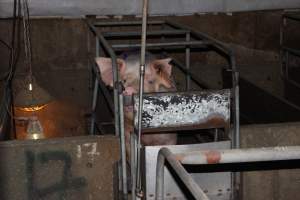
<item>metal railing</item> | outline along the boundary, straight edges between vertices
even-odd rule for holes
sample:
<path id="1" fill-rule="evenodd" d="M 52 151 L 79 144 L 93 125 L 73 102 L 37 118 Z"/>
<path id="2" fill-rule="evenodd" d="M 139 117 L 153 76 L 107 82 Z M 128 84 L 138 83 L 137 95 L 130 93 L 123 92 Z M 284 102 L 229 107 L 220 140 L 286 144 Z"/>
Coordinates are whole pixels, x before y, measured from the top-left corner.
<path id="1" fill-rule="evenodd" d="M 300 146 L 284 146 L 280 147 L 255 148 L 241 149 L 220 150 L 198 151 L 174 154 L 167 148 L 161 148 L 158 154 L 157 160 L 156 177 L 156 200 L 160 200 L 164 199 L 164 171 L 165 161 L 166 159 L 173 170 L 174 170 L 184 184 L 194 197 L 195 199 L 200 200 L 207 200 L 208 198 L 206 195 L 184 168 L 183 165 L 199 165 L 199 167 L 210 164 L 242 163 L 258 162 L 275 161 L 292 160 L 296 160 L 300 159 Z"/>
<path id="2" fill-rule="evenodd" d="M 122 161 L 122 186 L 123 194 L 127 196 L 127 185 L 126 162 L 125 148 L 124 127 L 124 117 L 123 113 L 124 99 L 122 92 L 123 87 L 117 68 L 117 60 L 116 52 L 121 50 L 134 49 L 142 47 L 147 48 L 147 50 L 158 49 L 162 51 L 176 49 L 180 48 L 185 50 L 185 66 L 175 59 L 171 63 L 186 75 L 186 91 L 190 91 L 190 80 L 193 80 L 199 87 L 206 88 L 208 87 L 204 83 L 191 73 L 190 68 L 190 59 L 192 50 L 204 49 L 208 51 L 214 51 L 219 55 L 226 59 L 228 69 L 231 73 L 232 77 L 232 86 L 231 91 L 232 105 L 231 109 L 232 113 L 231 128 L 233 129 L 232 142 L 232 148 L 239 148 L 239 97 L 238 74 L 236 70 L 235 57 L 233 52 L 225 45 L 221 42 L 202 33 L 193 30 L 188 27 L 169 21 L 148 21 L 147 26 L 159 26 L 163 30 L 149 30 L 145 36 L 159 37 L 160 41 L 153 41 L 142 44 L 138 43 L 111 43 L 114 39 L 127 38 L 125 37 L 131 38 L 140 39 L 140 31 L 101 32 L 97 27 L 114 27 L 118 26 L 122 27 L 139 26 L 143 23 L 140 21 L 113 22 L 94 22 L 86 20 L 87 25 L 95 37 L 96 45 L 96 56 L 100 56 L 100 54 L 110 57 L 112 60 L 113 78 L 113 103 L 112 100 L 99 75 L 99 69 L 94 63 L 93 68 L 96 73 L 96 78 L 94 86 L 94 90 L 92 112 L 95 113 L 96 109 L 97 101 L 98 88 L 104 91 L 104 97 L 109 104 L 110 108 L 113 105 L 113 113 L 115 121 L 115 129 L 116 135 L 120 136 Z M 94 134 L 96 121 L 95 114 L 92 115 L 90 133 Z M 168 36 L 184 36 L 179 41 L 169 40 Z"/>

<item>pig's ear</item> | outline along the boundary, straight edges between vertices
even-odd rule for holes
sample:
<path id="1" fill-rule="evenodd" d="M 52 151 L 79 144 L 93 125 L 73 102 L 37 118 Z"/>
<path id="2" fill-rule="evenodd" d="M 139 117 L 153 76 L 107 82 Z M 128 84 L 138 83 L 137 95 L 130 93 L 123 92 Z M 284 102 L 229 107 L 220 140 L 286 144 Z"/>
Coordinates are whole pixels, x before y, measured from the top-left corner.
<path id="1" fill-rule="evenodd" d="M 112 66 L 112 62 L 111 58 L 100 57 L 96 57 L 95 60 L 100 70 L 102 80 L 106 85 L 113 86 L 113 75 Z M 126 64 L 125 66 L 125 61 L 122 59 L 117 59 L 117 64 L 119 69 L 120 77 L 121 78 L 124 76 L 125 72 Z"/>
<path id="2" fill-rule="evenodd" d="M 153 61 L 153 63 L 151 65 L 152 69 L 156 71 L 155 72 L 159 73 L 163 72 L 167 73 L 168 76 L 171 76 L 172 70 L 172 65 L 168 63 L 173 59 L 169 58 L 164 58 L 166 59 L 160 59 Z"/>

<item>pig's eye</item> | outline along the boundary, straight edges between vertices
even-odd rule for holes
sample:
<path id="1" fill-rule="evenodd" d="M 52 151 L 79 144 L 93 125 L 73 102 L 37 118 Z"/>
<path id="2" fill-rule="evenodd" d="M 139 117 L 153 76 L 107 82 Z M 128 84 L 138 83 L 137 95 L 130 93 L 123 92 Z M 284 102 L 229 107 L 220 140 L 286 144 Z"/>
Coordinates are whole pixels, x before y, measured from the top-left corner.
<path id="1" fill-rule="evenodd" d="M 153 84 L 155 82 L 153 80 L 149 80 L 148 82 L 149 84 Z"/>

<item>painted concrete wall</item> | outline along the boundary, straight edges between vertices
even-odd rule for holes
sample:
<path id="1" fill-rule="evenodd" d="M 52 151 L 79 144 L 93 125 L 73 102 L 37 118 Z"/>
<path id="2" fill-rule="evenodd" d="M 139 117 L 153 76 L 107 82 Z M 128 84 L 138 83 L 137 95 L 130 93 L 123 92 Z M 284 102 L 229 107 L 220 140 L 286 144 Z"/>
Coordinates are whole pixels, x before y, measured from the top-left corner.
<path id="1" fill-rule="evenodd" d="M 300 165 L 298 160 L 297 162 L 291 161 L 283 162 L 272 163 L 268 165 L 269 169 L 273 167 L 282 168 L 281 170 L 253 171 L 243 173 L 243 200 L 264 200 L 268 199 L 279 200 L 291 200 L 298 199 L 300 183 Z M 245 126 L 241 127 L 241 144 L 242 148 L 266 147 L 277 146 L 285 146 L 300 145 L 300 123 L 287 123 L 285 124 L 275 124 L 261 125 Z M 264 167 L 267 165 L 259 165 Z"/>
<path id="2" fill-rule="evenodd" d="M 204 12 L 225 12 L 248 11 L 258 10 L 279 9 L 300 8 L 300 0 L 251 0 L 253 1 L 245 0 L 186 0 L 150 0 L 149 11 L 150 15 L 183 15 Z M 50 0 L 52 1 L 44 0 L 29 0 L 30 5 L 31 15 L 40 16 L 71 16 L 94 15 L 139 15 L 141 12 L 142 0 L 97 0 Z M 13 0 L 0 0 L 0 17 L 8 17 L 12 15 L 12 10 Z"/>

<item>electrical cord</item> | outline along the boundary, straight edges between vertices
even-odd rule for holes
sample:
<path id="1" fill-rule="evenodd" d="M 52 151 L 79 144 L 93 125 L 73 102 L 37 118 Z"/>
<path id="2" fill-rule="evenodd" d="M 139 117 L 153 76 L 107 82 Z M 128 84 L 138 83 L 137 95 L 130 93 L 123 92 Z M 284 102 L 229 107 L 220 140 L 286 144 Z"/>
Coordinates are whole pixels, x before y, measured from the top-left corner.
<path id="1" fill-rule="evenodd" d="M 12 86 L 12 82 L 15 72 L 16 68 L 16 64 L 19 58 L 20 48 L 20 26 L 21 7 L 20 0 L 14 0 L 13 5 L 13 15 L 12 32 L 11 45 L 10 45 L 3 40 L 0 40 L 1 44 L 2 44 L 7 47 L 10 51 L 9 67 L 9 71 L 5 73 L 3 77 L 0 78 L 0 81 L 4 81 L 4 94 L 1 102 L 0 109 L 1 113 L 0 120 L 0 127 L 4 127 L 7 122 L 8 118 L 9 115 L 10 117 L 13 130 L 14 138 L 16 137 L 16 133 L 14 117 L 13 101 Z M 0 138 L 2 138 L 4 134 L 5 134 L 4 129 L 0 129 Z M 5 138 L 8 138 L 7 134 Z"/>

